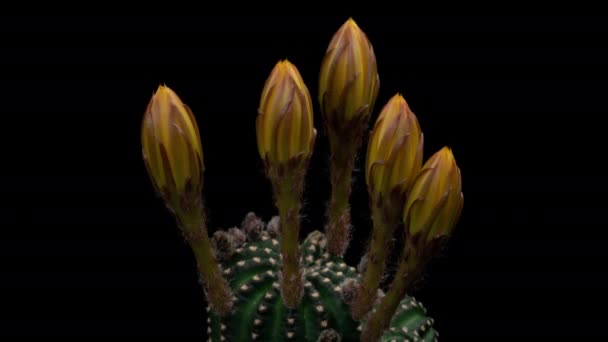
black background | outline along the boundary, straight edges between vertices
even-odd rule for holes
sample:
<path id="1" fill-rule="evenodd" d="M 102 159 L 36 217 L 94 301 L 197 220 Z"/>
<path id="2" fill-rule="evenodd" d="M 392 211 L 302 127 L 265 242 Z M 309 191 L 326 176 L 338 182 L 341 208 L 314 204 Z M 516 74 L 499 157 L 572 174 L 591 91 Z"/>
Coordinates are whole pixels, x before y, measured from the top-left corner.
<path id="1" fill-rule="evenodd" d="M 197 282 L 193 258 L 168 213 L 154 194 L 142 163 L 139 131 L 143 112 L 154 90 L 163 83 L 175 90 L 194 112 L 199 123 L 207 167 L 205 193 L 211 230 L 238 225 L 249 210 L 268 220 L 275 212 L 256 148 L 254 121 L 263 83 L 276 62 L 286 57 L 298 67 L 315 100 L 320 62 L 331 36 L 351 14 L 371 40 L 377 54 L 381 85 L 377 111 L 394 93 L 401 92 L 417 115 L 425 135 L 425 159 L 444 145 L 452 147 L 463 174 L 464 213 L 446 250 L 430 267 L 414 294 L 428 308 L 443 341 L 569 337 L 578 340 L 602 336 L 606 302 L 604 217 L 605 203 L 605 103 L 607 87 L 605 17 L 465 16 L 376 16 L 346 13 L 336 16 L 263 15 L 259 16 L 153 17 L 15 17 L 2 19 L 2 67 L 1 82 L 3 204 L 2 245 L 0 249 L 2 334 L 18 336 L 162 337 L 168 340 L 197 341 L 205 335 L 205 300 Z M 320 135 L 309 174 L 302 234 L 322 227 L 325 202 L 328 198 L 327 146 L 316 101 L 315 122 Z M 353 192 L 354 240 L 346 258 L 355 264 L 369 236 L 370 223 L 360 157 Z"/>

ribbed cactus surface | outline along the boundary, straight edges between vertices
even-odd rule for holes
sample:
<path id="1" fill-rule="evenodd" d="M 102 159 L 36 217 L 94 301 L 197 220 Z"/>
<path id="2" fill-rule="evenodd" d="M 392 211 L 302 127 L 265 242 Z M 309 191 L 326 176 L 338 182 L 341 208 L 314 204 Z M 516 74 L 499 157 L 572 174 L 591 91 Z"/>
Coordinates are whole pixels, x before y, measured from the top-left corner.
<path id="1" fill-rule="evenodd" d="M 209 341 L 358 341 L 362 323 L 353 320 L 347 302 L 354 283 L 359 279 L 359 274 L 355 268 L 344 263 L 341 258 L 330 257 L 326 250 L 326 239 L 324 234 L 318 231 L 311 232 L 301 246 L 301 262 L 304 280 L 304 292 L 300 307 L 293 309 L 285 307 L 281 298 L 279 282 L 281 262 L 279 235 L 270 230 L 261 230 L 253 234 L 244 234 L 233 228 L 231 233 L 247 237 L 247 239 L 233 239 L 238 242 L 232 245 L 228 252 L 222 251 L 222 273 L 229 282 L 234 294 L 234 306 L 231 314 L 222 318 L 209 309 L 208 330 Z M 382 341 L 435 341 L 437 334 L 432 326 L 433 320 L 425 315 L 425 309 L 411 297 L 405 297 L 394 317 L 390 328 L 382 338 Z"/>

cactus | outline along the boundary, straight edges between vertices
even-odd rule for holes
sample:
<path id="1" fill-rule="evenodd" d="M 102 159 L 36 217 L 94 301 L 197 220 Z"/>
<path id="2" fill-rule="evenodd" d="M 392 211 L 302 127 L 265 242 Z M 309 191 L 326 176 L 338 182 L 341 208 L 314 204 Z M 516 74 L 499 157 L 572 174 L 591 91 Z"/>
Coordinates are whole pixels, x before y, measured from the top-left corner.
<path id="1" fill-rule="evenodd" d="M 348 246 L 350 223 L 349 199 L 354 161 L 368 129 L 380 83 L 373 48 L 367 37 L 353 20 L 349 18 L 335 34 L 330 43 L 321 67 L 318 99 L 330 148 L 331 195 L 324 229 L 314 231 L 299 243 L 300 221 L 305 177 L 318 133 L 314 125 L 312 99 L 305 82 L 295 65 L 286 60 L 278 61 L 266 82 L 259 104 L 256 125 L 258 151 L 271 187 L 278 214 L 267 223 L 253 213 L 247 214 L 240 227 L 216 231 L 211 238 L 208 234 L 205 203 L 203 199 L 205 162 L 197 122 L 193 111 L 167 86 L 160 86 L 147 107 L 141 127 L 143 160 L 154 189 L 176 221 L 197 262 L 199 276 L 208 304 L 207 330 L 210 341 L 435 341 L 439 337 L 423 306 L 408 294 L 412 284 L 449 237 L 461 214 L 463 202 L 460 170 L 450 148 L 445 147 L 435 153 L 423 164 L 423 134 L 417 118 L 401 94 L 394 95 L 382 108 L 370 132 L 365 169 L 372 223 L 368 249 L 357 268 L 345 263 L 342 256 Z M 398 235 L 403 241 L 394 278 L 386 290 L 382 286 L 388 258 Z"/>
<path id="2" fill-rule="evenodd" d="M 237 244 L 232 242 L 218 252 L 224 275 L 229 281 L 233 294 L 234 307 L 238 308 L 232 315 L 225 317 L 218 316 L 208 307 L 208 333 L 210 341 L 337 341 L 338 336 L 344 341 L 358 341 L 362 325 L 351 317 L 348 302 L 348 295 L 354 290 L 348 286 L 357 282 L 360 276 L 355 267 L 349 266 L 339 257 L 331 256 L 327 250 L 327 239 L 321 231 L 312 231 L 301 245 L 302 254 L 300 262 L 303 269 L 304 285 L 304 295 L 300 307 L 292 310 L 285 307 L 281 299 L 278 278 L 281 261 L 281 256 L 279 250 L 280 238 L 270 230 L 265 229 L 253 234 L 245 234 L 251 227 L 244 223 L 241 230 L 233 227 L 231 234 L 247 236 L 247 241 L 235 239 L 230 235 L 227 239 L 243 243 Z M 425 309 L 411 297 L 406 296 L 401 302 L 388 331 L 382 336 L 382 341 L 434 341 L 437 335 L 432 326 L 433 320 L 425 315 Z M 251 212 L 243 222 L 262 222 Z M 218 234 L 214 238 L 215 246 L 220 235 L 223 240 L 226 235 Z M 274 217 L 269 226 L 276 225 L 279 217 Z"/>

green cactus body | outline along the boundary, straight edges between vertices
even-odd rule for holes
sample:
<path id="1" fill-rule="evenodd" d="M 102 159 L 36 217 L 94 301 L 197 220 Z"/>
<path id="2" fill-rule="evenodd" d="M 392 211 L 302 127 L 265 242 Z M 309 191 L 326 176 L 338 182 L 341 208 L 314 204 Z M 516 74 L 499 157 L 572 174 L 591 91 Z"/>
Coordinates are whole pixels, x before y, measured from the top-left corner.
<path id="1" fill-rule="evenodd" d="M 311 232 L 301 246 L 301 262 L 304 279 L 304 292 L 300 306 L 293 310 L 284 306 L 281 296 L 279 282 L 281 259 L 279 250 L 280 242 L 278 238 L 272 238 L 268 231 L 263 231 L 255 241 L 247 241 L 239 246 L 235 246 L 234 252 L 222 260 L 222 271 L 234 293 L 234 306 L 231 314 L 222 318 L 209 309 L 208 329 L 209 341 L 316 341 L 320 340 L 335 341 L 358 341 L 362 323 L 352 319 L 350 309 L 343 296 L 344 284 L 350 280 L 358 280 L 359 274 L 355 268 L 344 263 L 341 258 L 331 257 L 326 250 L 326 240 L 324 234 L 318 231 Z M 383 335 L 381 341 L 436 341 L 437 334 L 432 326 L 433 320 L 425 315 L 425 309 L 412 298 L 406 296 L 400 304 L 399 309 L 393 317 L 390 329 Z"/>

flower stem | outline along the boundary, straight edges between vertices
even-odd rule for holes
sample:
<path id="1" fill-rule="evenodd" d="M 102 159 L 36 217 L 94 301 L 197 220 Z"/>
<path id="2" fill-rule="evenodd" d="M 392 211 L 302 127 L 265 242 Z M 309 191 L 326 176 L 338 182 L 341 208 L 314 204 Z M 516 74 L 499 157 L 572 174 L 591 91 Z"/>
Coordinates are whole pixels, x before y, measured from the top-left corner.
<path id="1" fill-rule="evenodd" d="M 299 219 L 300 203 L 299 199 L 289 198 L 294 196 L 285 196 L 286 198 L 280 202 L 279 208 L 281 239 L 281 244 L 280 248 L 282 257 L 282 275 L 280 284 L 283 298 L 285 305 L 290 308 L 297 308 L 300 302 L 303 292 L 303 287 L 301 273 L 299 265 L 300 260 L 299 239 L 299 234 L 300 224 Z"/>
<path id="2" fill-rule="evenodd" d="M 213 253 L 206 226 L 206 218 L 202 206 L 197 206 L 196 209 L 189 212 L 181 212 L 178 219 L 185 237 L 187 241 L 192 249 L 197 262 L 200 283 L 204 287 L 207 298 L 212 309 L 220 315 L 223 316 L 229 313 L 232 307 L 232 294 L 227 282 L 223 277 L 220 270 L 219 265 Z"/>
<path id="3" fill-rule="evenodd" d="M 273 183 L 274 195 L 280 218 L 280 248 L 282 260 L 280 284 L 281 292 L 285 306 L 289 308 L 297 308 L 302 298 L 303 292 L 302 274 L 300 268 L 300 248 L 299 243 L 300 215 L 306 167 L 296 167 L 289 170 L 293 172 L 282 172 L 279 170 L 271 170 L 270 177 Z"/>
<path id="4" fill-rule="evenodd" d="M 331 189 L 331 198 L 328 209 L 327 244 L 328 252 L 334 256 L 342 256 L 346 250 L 349 239 L 349 228 L 351 220 L 350 215 L 349 199 L 351 191 L 352 174 L 358 145 L 345 141 L 336 135 L 330 135 L 331 154 L 330 159 Z"/>
<path id="5" fill-rule="evenodd" d="M 398 211 L 394 210 L 388 210 L 379 203 L 375 202 L 371 207 L 373 222 L 373 228 L 372 235 L 367 255 L 367 265 L 357 292 L 356 298 L 351 308 L 353 318 L 360 321 L 371 309 L 373 305 L 380 287 L 385 268 L 386 260 L 391 250 L 391 241 L 394 232 L 399 223 L 399 218 Z"/>
<path id="6" fill-rule="evenodd" d="M 361 337 L 361 341 L 370 342 L 377 341 L 384 331 L 389 325 L 392 318 L 400 302 L 404 297 L 411 283 L 415 280 L 417 272 L 422 268 L 421 265 L 417 265 L 418 259 L 411 243 L 406 242 L 405 250 L 400 259 L 398 269 L 388 291 L 381 301 L 375 312 L 365 325 Z"/>

